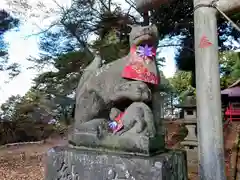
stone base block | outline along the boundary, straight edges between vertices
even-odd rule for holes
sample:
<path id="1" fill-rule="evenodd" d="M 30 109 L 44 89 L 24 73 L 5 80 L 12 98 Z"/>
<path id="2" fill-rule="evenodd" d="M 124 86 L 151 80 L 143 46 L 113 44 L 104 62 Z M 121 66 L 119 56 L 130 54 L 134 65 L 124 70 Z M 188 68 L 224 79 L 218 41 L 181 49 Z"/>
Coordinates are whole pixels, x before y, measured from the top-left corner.
<path id="1" fill-rule="evenodd" d="M 185 151 L 171 151 L 150 157 L 148 156 L 140 156 L 107 152 L 82 149 L 75 149 L 67 147 L 56 147 L 49 150 L 47 157 L 46 172 L 45 180 L 187 180 L 187 168 L 186 155 Z"/>
<path id="2" fill-rule="evenodd" d="M 104 138 L 100 139 L 94 134 L 88 133 L 90 132 L 84 133 L 85 132 L 75 133 L 69 135 L 69 143 L 74 147 L 84 147 L 90 149 L 106 149 L 116 151 L 120 151 L 138 154 L 141 155 L 151 155 L 159 152 L 163 152 L 165 150 L 163 136 L 159 135 L 156 136 L 152 138 L 150 138 L 146 136 L 139 136 L 139 134 L 136 134 L 136 129 L 134 133 L 130 132 L 123 134 L 120 136 L 113 136 L 112 134 L 104 136 Z"/>
<path id="3" fill-rule="evenodd" d="M 180 144 L 185 147 L 186 150 L 191 149 L 197 150 L 198 148 L 198 141 L 185 140 L 180 143 Z"/>
<path id="4" fill-rule="evenodd" d="M 186 151 L 188 164 L 194 164 L 198 165 L 198 150 L 191 149 L 187 149 Z"/>

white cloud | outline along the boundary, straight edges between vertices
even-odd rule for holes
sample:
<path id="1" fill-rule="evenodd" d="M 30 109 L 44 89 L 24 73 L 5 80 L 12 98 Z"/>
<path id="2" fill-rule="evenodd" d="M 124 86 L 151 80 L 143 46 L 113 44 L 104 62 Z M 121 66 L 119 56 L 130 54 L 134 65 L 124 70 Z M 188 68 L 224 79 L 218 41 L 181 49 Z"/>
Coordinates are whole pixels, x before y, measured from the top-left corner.
<path id="1" fill-rule="evenodd" d="M 8 51 L 9 53 L 9 60 L 12 62 L 17 62 L 23 65 L 25 65 L 26 62 L 27 64 L 26 58 L 30 56 L 30 55 L 34 55 L 34 56 L 38 55 L 39 48 L 38 45 L 39 38 L 36 36 L 32 36 L 28 38 L 24 38 L 28 35 L 32 33 L 31 29 L 33 28 L 27 24 L 25 25 L 20 26 L 19 31 L 11 31 L 6 33 L 4 37 L 6 42 L 9 43 Z"/>
<path id="2" fill-rule="evenodd" d="M 0 73 L 0 104 L 7 100 L 11 95 L 18 95 L 16 94 L 24 95 L 32 85 L 32 79 L 38 72 L 31 70 L 26 70 L 26 67 L 28 67 L 32 64 L 26 59 L 30 56 L 38 56 L 39 50 L 38 44 L 39 38 L 36 36 L 30 36 L 29 38 L 25 38 L 29 35 L 39 31 L 38 25 L 42 28 L 50 24 L 53 19 L 45 19 L 40 17 L 36 18 L 32 18 L 28 17 L 32 12 L 28 11 L 27 15 L 24 23 L 20 26 L 18 31 L 11 31 L 5 34 L 5 39 L 9 44 L 9 52 L 10 62 L 17 62 L 21 64 L 23 68 L 23 72 L 13 80 L 6 84 L 5 81 L 9 80 L 8 79 L 7 73 L 3 72 Z M 160 55 L 166 57 L 166 66 L 162 69 L 166 77 L 169 77 L 173 75 L 175 71 L 174 52 L 174 48 L 164 48 L 164 52 Z M 41 0 L 41 2 L 47 4 L 48 8 L 56 9 L 57 7 L 54 1 L 45 0 Z M 6 0 L 1 0 L 0 7 L 3 8 L 10 9 L 6 4 Z M 67 0 L 56 0 L 61 4 L 67 4 L 67 6 L 70 4 L 71 0 L 65 1 Z M 120 0 L 115 0 L 120 3 L 125 7 L 123 8 L 129 7 Z M 36 4 L 37 0 L 28 0 L 32 5 Z M 36 8 L 33 10 L 41 16 L 41 14 Z"/>
<path id="3" fill-rule="evenodd" d="M 20 63 L 23 70 L 21 74 L 14 79 L 7 83 L 5 82 L 9 80 L 8 76 L 6 72 L 0 72 L 0 104 L 7 100 L 11 95 L 18 95 L 16 94 L 24 95 L 32 85 L 32 80 L 38 72 L 31 70 L 25 69 L 33 64 L 26 59 L 30 56 L 34 56 L 34 57 L 38 56 L 39 50 L 38 44 L 39 38 L 38 36 L 28 36 L 40 31 L 37 27 L 35 22 L 42 23 L 42 27 L 50 24 L 50 20 L 47 22 L 37 21 L 33 18 L 26 18 L 26 23 L 21 24 L 17 31 L 13 30 L 8 32 L 4 34 L 4 40 L 9 44 L 8 48 L 9 56 L 9 62 L 11 63 L 15 62 Z M 0 1 L 0 5 L 3 8 L 8 9 L 10 8 L 6 5 L 6 1 Z M 48 3 L 48 7 L 54 7 L 54 5 Z M 30 0 L 29 3 L 34 3 L 34 0 Z M 45 0 L 41 0 L 43 1 L 48 2 Z"/>
<path id="4" fill-rule="evenodd" d="M 165 48 L 161 48 L 160 51 L 161 49 L 160 57 L 164 57 L 166 61 L 164 64 L 164 65 L 161 70 L 162 70 L 164 75 L 165 75 L 166 78 L 172 77 L 176 71 L 175 58 L 174 60 L 175 54 L 175 49 L 173 48 L 167 47 Z"/>
<path id="5" fill-rule="evenodd" d="M 37 56 L 39 50 L 37 42 L 38 42 L 38 38 L 35 36 L 29 37 L 31 38 L 25 39 L 24 37 L 29 34 L 28 25 L 24 25 L 22 26 L 21 26 L 18 32 L 16 32 L 12 31 L 5 34 L 5 41 L 10 44 L 9 45 L 8 49 L 9 55 L 9 62 L 13 63 L 14 62 L 20 63 L 23 70 L 21 74 L 14 79 L 9 82 L 10 83 L 6 83 L 4 82 L 9 80 L 6 72 L 1 72 L 0 75 L 1 76 L 0 83 L 0 104 L 6 100 L 9 96 L 18 94 L 23 95 L 24 95 L 31 85 L 31 80 L 34 76 L 35 72 L 32 70 L 27 70 L 25 69 L 31 65 L 30 61 L 25 60 L 31 55 L 32 56 Z"/>

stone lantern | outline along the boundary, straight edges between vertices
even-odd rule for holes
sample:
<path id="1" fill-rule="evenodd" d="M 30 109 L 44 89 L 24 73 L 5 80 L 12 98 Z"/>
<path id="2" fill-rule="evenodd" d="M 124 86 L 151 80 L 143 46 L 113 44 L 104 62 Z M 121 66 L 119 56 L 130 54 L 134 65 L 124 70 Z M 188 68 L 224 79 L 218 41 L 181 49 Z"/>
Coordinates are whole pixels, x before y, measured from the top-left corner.
<path id="1" fill-rule="evenodd" d="M 196 98 L 195 97 L 191 95 L 187 95 L 183 103 L 180 104 L 175 107 L 180 108 L 181 108 L 183 113 L 183 117 L 180 121 L 184 124 L 188 131 L 188 135 L 185 138 L 183 142 L 181 142 L 181 146 L 182 144 L 185 148 L 186 149 L 196 149 L 198 145 L 197 137 L 196 135 L 197 119 L 196 100 Z"/>
<path id="2" fill-rule="evenodd" d="M 197 169 L 198 165 L 198 140 L 196 135 L 197 133 L 197 117 L 196 100 L 195 96 L 194 96 L 190 93 L 189 95 L 188 93 L 184 101 L 184 102 L 176 106 L 177 108 L 181 108 L 182 110 L 183 117 L 179 120 L 178 121 L 182 124 L 184 124 L 188 131 L 188 133 L 184 140 L 180 143 L 185 149 L 187 154 L 187 157 L 188 167 L 192 167 L 195 169 Z"/>
<path id="3" fill-rule="evenodd" d="M 184 101 L 184 102 L 178 105 L 176 105 L 177 108 L 181 108 L 182 109 L 183 117 L 184 120 L 189 120 L 196 121 L 197 116 L 196 105 L 196 99 L 195 97 L 191 95 L 187 95 L 187 96 Z"/>

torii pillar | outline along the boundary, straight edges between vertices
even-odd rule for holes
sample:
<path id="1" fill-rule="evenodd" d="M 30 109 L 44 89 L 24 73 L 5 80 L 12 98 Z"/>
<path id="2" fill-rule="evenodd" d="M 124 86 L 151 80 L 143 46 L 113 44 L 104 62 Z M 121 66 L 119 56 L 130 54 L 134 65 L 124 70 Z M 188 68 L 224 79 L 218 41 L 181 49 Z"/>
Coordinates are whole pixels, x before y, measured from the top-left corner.
<path id="1" fill-rule="evenodd" d="M 221 110 L 220 81 L 218 49 L 217 20 L 217 10 L 213 7 L 206 7 L 215 1 L 209 0 L 194 0 L 194 16 L 195 52 L 196 74 L 197 109 L 199 152 L 199 174 L 201 180 L 226 180 L 225 171 L 223 139 L 223 130 Z M 240 9 L 240 0 L 218 0 L 215 5 L 222 11 L 226 13 L 233 12 Z"/>
<path id="2" fill-rule="evenodd" d="M 194 7 L 195 11 L 194 12 L 195 46 L 196 79 L 197 103 L 198 129 L 199 151 L 199 174 L 201 180 L 226 180 L 224 159 L 223 136 L 223 131 L 221 111 L 220 86 L 220 76 L 219 69 L 218 48 L 217 21 L 217 10 L 213 7 L 209 7 L 214 3 L 223 13 L 233 13 L 240 10 L 240 0 L 193 0 Z M 157 7 L 165 3 L 170 3 L 171 0 L 135 0 L 138 11 L 146 14 L 146 12 Z"/>

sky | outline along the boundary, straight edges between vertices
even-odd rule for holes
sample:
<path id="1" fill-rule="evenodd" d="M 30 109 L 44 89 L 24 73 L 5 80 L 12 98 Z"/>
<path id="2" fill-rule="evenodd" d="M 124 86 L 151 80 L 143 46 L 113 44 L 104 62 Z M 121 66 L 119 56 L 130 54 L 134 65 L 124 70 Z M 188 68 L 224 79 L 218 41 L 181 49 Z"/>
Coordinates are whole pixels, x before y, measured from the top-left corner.
<path id="1" fill-rule="evenodd" d="M 4 102 L 12 95 L 24 95 L 29 89 L 32 85 L 32 80 L 39 72 L 32 69 L 30 70 L 26 68 L 32 65 L 27 59 L 30 56 L 37 57 L 39 53 L 39 49 L 38 45 L 39 39 L 38 35 L 32 35 L 40 31 L 40 28 L 43 29 L 49 25 L 52 22 L 53 18 L 44 18 L 42 13 L 36 8 L 31 8 L 27 14 L 26 19 L 21 24 L 17 31 L 13 30 L 5 33 L 4 39 L 8 44 L 9 62 L 16 62 L 21 64 L 22 68 L 22 73 L 12 80 L 9 80 L 8 76 L 6 72 L 0 72 L 0 105 Z M 161 48 L 159 56 L 166 58 L 166 62 L 164 67 L 161 69 L 166 77 L 170 77 L 174 75 L 176 68 L 174 58 L 175 48 Z M 47 3 L 47 7 L 50 8 L 57 9 L 57 5 L 50 0 L 41 0 L 42 3 Z M 9 6 L 5 3 L 10 0 L 0 0 L 0 7 L 8 10 Z M 59 4 L 63 4 L 67 6 L 70 4 L 70 0 L 56 0 Z M 33 6 L 31 7 L 36 7 L 37 0 L 28 0 Z M 32 12 L 36 13 L 40 16 L 36 17 L 30 17 Z M 123 6 L 127 6 L 125 4 L 121 3 Z"/>

